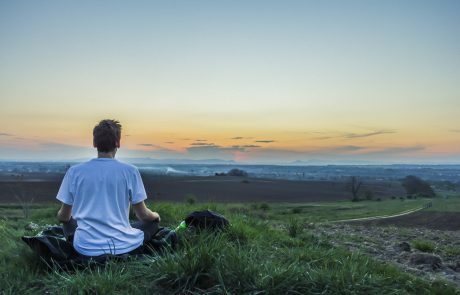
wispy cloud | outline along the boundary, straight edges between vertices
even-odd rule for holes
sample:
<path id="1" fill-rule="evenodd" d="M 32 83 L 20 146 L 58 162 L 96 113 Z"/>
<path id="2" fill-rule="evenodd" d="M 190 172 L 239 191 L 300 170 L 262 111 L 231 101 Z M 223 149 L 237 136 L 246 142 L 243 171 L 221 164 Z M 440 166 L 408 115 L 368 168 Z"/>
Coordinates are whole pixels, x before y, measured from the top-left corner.
<path id="1" fill-rule="evenodd" d="M 159 148 L 163 148 L 160 146 L 155 144 L 147 143 L 141 143 L 137 145 L 141 146 L 150 147 Z"/>
<path id="2" fill-rule="evenodd" d="M 217 158 L 226 160 L 235 159 L 235 154 L 246 152 L 246 149 L 240 146 L 235 146 L 225 147 L 217 145 L 211 144 L 213 145 L 191 146 L 186 149 L 188 155 L 194 158 Z"/>
<path id="3" fill-rule="evenodd" d="M 361 138 L 368 137 L 385 134 L 389 134 L 396 133 L 396 131 L 392 130 L 378 130 L 376 131 L 364 133 L 347 133 L 342 136 L 345 138 L 349 138 L 347 139 L 356 138 Z"/>
<path id="4" fill-rule="evenodd" d="M 460 129 L 453 129 L 449 130 L 450 132 L 459 133 L 460 133 Z"/>
<path id="5" fill-rule="evenodd" d="M 165 143 L 169 144 L 173 144 L 175 142 L 169 141 L 165 142 Z"/>
<path id="6" fill-rule="evenodd" d="M 207 141 L 207 139 L 195 139 L 196 142 L 203 142 Z"/>
<path id="7" fill-rule="evenodd" d="M 396 133 L 396 130 L 388 129 L 378 129 L 380 130 L 375 130 L 368 132 L 357 133 L 355 132 L 333 132 L 335 131 L 323 132 L 319 131 L 307 132 L 305 133 L 312 133 L 320 136 L 316 136 L 312 139 L 319 140 L 325 140 L 337 138 L 350 139 L 363 138 L 381 135 L 385 134 L 389 134 Z"/>
<path id="8" fill-rule="evenodd" d="M 365 154 L 378 154 L 382 155 L 393 154 L 402 154 L 412 152 L 420 151 L 425 149 L 427 147 L 420 145 L 413 145 L 415 146 L 399 147 L 386 147 L 386 148 L 374 151 L 370 151 Z"/>
<path id="9" fill-rule="evenodd" d="M 277 142 L 274 140 L 256 140 L 253 142 L 264 143 L 268 143 Z"/>
<path id="10" fill-rule="evenodd" d="M 194 142 L 190 144 L 193 146 L 217 146 L 213 143 L 203 142 Z"/>
<path id="11" fill-rule="evenodd" d="M 365 149 L 365 147 L 351 145 L 348 145 L 344 146 L 340 146 L 325 150 L 328 152 L 351 152 Z"/>
<path id="12" fill-rule="evenodd" d="M 258 145 L 243 145 L 240 147 L 247 148 L 259 148 L 262 146 Z"/>
<path id="13" fill-rule="evenodd" d="M 244 139 L 249 140 L 254 139 L 254 137 L 250 137 L 236 136 L 237 137 L 233 137 L 229 139 L 236 140 L 242 140 Z"/>
<path id="14" fill-rule="evenodd" d="M 1 136 L 14 136 L 12 134 L 6 133 L 1 132 L 0 135 Z"/>

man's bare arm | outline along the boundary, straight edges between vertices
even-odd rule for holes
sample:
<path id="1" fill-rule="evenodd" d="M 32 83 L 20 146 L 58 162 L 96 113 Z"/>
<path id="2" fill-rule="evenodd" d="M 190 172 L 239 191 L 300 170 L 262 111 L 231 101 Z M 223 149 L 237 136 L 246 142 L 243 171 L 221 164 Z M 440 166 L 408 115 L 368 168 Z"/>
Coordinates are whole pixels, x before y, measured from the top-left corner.
<path id="1" fill-rule="evenodd" d="M 154 212 L 147 208 L 144 201 L 143 201 L 136 204 L 133 204 L 133 209 L 138 219 L 145 222 L 158 221 L 160 221 L 160 217 L 158 213 Z"/>
<path id="2" fill-rule="evenodd" d="M 70 220 L 71 216 L 71 211 L 72 207 L 73 206 L 62 203 L 61 207 L 58 212 L 57 215 L 57 219 L 62 222 L 67 222 Z"/>

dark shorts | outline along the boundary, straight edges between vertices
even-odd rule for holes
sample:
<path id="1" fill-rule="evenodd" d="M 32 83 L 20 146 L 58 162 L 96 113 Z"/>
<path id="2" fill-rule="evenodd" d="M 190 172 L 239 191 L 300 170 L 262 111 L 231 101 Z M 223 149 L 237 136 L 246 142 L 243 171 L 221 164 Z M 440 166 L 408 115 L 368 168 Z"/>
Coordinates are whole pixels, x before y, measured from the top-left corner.
<path id="1" fill-rule="evenodd" d="M 157 221 L 146 222 L 142 221 L 132 222 L 131 225 L 132 227 L 143 231 L 144 235 L 144 239 L 143 244 L 139 247 L 129 252 L 128 254 L 139 254 L 144 251 L 144 248 L 159 230 L 159 222 Z M 73 236 L 77 227 L 77 222 L 72 218 L 67 222 L 63 223 L 63 230 L 66 238 L 68 242 L 73 242 Z"/>

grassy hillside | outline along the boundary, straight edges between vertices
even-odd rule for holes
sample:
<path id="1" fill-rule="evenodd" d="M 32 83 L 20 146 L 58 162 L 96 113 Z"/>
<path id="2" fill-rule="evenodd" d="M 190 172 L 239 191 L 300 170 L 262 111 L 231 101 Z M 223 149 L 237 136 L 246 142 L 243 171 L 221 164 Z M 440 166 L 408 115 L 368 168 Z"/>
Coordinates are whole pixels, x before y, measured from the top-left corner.
<path id="1" fill-rule="evenodd" d="M 52 294 L 127 294 L 164 293 L 232 294 L 458 294 L 458 290 L 442 281 L 428 282 L 403 272 L 391 265 L 375 261 L 365 255 L 332 245 L 326 237 L 314 235 L 302 226 L 306 222 L 312 222 L 367 216 L 376 212 L 380 214 L 401 211 L 419 206 L 420 200 L 389 200 L 381 202 L 371 201 L 355 203 L 341 202 L 330 204 L 270 204 L 253 204 L 249 205 L 235 204 L 183 204 L 161 203 L 150 206 L 161 214 L 163 226 L 175 227 L 191 210 L 210 209 L 222 213 L 233 223 L 228 232 L 217 234 L 205 232 L 197 236 L 187 232 L 181 236 L 180 249 L 175 253 L 140 261 L 110 262 L 105 266 L 68 273 L 55 268 L 47 269 L 19 238 L 23 235 L 31 235 L 38 231 L 28 231 L 23 228 L 31 221 L 43 226 L 56 223 L 55 219 L 56 205 L 32 206 L 26 210 L 21 206 L 0 206 L 0 293 L 5 294 L 34 294 L 48 292 Z"/>

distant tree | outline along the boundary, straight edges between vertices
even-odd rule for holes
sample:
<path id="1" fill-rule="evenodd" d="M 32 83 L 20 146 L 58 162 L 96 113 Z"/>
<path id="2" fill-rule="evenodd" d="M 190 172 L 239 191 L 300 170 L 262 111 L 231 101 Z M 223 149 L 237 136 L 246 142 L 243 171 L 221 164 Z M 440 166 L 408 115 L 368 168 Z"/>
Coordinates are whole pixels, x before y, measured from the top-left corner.
<path id="1" fill-rule="evenodd" d="M 374 195 L 373 191 L 369 190 L 365 192 L 366 201 L 367 200 L 372 200 L 374 196 Z"/>
<path id="2" fill-rule="evenodd" d="M 427 197 L 435 197 L 435 194 L 429 183 L 423 180 L 416 176 L 410 175 L 408 175 L 401 181 L 402 185 L 405 189 L 408 195 L 414 195 L 416 194 Z"/>
<path id="3" fill-rule="evenodd" d="M 185 196 L 185 200 L 187 204 L 192 205 L 194 205 L 196 202 L 196 196 L 193 194 L 186 194 Z"/>
<path id="4" fill-rule="evenodd" d="M 350 178 L 350 182 L 347 185 L 348 191 L 349 189 L 352 194 L 353 198 L 352 197 L 352 201 L 359 201 L 358 193 L 361 187 L 362 183 L 357 177 L 353 176 Z"/>
<path id="5" fill-rule="evenodd" d="M 230 176 L 247 177 L 248 175 L 249 174 L 245 171 L 237 168 L 233 168 L 235 169 L 232 169 L 226 173 L 225 172 L 219 173 L 215 173 L 215 176 Z"/>
<path id="6" fill-rule="evenodd" d="M 246 171 L 240 169 L 234 168 L 235 169 L 231 169 L 227 174 L 229 176 L 234 176 L 247 177 L 248 175 Z"/>

